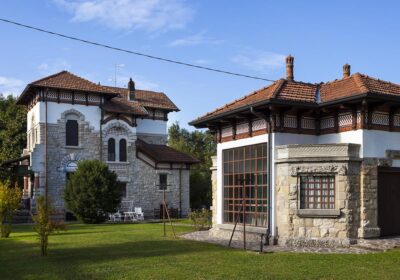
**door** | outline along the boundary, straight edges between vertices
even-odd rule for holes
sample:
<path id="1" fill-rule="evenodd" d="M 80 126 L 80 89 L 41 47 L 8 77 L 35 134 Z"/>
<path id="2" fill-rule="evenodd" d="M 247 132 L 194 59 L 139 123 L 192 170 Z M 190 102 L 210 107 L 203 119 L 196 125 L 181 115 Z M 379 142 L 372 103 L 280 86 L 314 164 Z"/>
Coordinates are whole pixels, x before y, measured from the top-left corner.
<path id="1" fill-rule="evenodd" d="M 378 170 L 378 224 L 381 230 L 381 236 L 389 236 L 400 235 L 400 168 L 388 167 L 379 167 Z"/>

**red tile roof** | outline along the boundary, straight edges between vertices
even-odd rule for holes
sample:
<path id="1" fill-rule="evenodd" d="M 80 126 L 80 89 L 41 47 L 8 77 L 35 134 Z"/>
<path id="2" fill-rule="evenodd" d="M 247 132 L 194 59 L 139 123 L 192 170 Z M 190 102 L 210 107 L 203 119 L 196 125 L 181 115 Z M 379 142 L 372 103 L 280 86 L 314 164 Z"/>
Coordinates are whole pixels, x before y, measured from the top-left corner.
<path id="1" fill-rule="evenodd" d="M 233 110 L 252 105 L 262 102 L 269 101 L 274 99 L 278 99 L 290 101 L 308 103 L 314 103 L 316 100 L 316 94 L 318 85 L 314 84 L 292 81 L 288 81 L 284 79 L 281 79 L 276 81 L 270 85 L 232 102 L 211 112 L 210 112 L 192 122 L 197 122 L 212 117 L 217 116 L 223 113 L 226 113 Z"/>
<path id="2" fill-rule="evenodd" d="M 400 85 L 370 77 L 366 75 L 358 73 L 356 73 L 351 76 L 331 82 L 326 83 L 321 85 L 321 101 L 324 102 L 335 100 L 339 100 L 339 99 L 360 94 L 372 93 L 384 95 L 400 96 Z"/>
<path id="3" fill-rule="evenodd" d="M 18 104 L 25 104 L 29 96 L 29 89 L 33 87 L 44 87 L 68 90 L 82 91 L 111 96 L 112 100 L 108 98 L 102 106 L 104 110 L 115 113 L 131 113 L 141 115 L 148 115 L 146 108 L 160 109 L 170 111 L 179 111 L 179 108 L 163 93 L 144 90 L 136 90 L 136 101 L 128 101 L 128 96 L 129 92 L 127 88 L 111 87 L 94 83 L 78 76 L 67 71 L 63 71 L 41 79 L 29 84 L 21 95 L 18 100 Z"/>
<path id="4" fill-rule="evenodd" d="M 137 139 L 136 144 L 137 149 L 142 152 L 148 156 L 156 162 L 171 163 L 187 163 L 191 164 L 198 163 L 200 161 L 191 156 L 176 150 L 166 145 L 162 145 L 150 144 L 140 139 Z"/>
<path id="5" fill-rule="evenodd" d="M 32 86 L 36 86 L 53 88 L 71 90 L 84 91 L 100 93 L 110 94 L 110 91 L 105 88 L 105 87 L 95 83 L 73 74 L 67 71 L 62 71 L 55 74 L 41 79 L 33 82 L 28 85 Z"/>
<path id="6" fill-rule="evenodd" d="M 232 112 L 236 110 L 244 109 L 249 106 L 276 100 L 290 101 L 294 103 L 321 105 L 325 102 L 336 101 L 340 102 L 341 99 L 363 94 L 367 94 L 371 93 L 381 95 L 388 95 L 400 97 L 400 85 L 373 78 L 359 73 L 354 74 L 345 78 L 326 83 L 314 84 L 295 81 L 290 81 L 283 79 L 278 80 L 266 87 L 252 93 L 240 99 L 238 99 L 200 117 L 189 124 L 197 125 L 211 119 L 217 118 L 222 114 Z"/>

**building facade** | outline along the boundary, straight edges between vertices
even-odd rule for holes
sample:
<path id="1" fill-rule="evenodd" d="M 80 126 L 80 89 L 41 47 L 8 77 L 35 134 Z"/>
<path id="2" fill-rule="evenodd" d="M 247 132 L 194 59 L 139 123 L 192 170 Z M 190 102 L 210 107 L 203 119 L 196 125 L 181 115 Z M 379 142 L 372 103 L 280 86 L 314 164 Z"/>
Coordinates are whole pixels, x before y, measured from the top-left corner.
<path id="1" fill-rule="evenodd" d="M 64 204 L 63 193 L 69 174 L 75 171 L 79 161 L 86 159 L 98 159 L 106 163 L 110 169 L 118 174 L 118 179 L 124 187 L 123 201 L 131 202 L 134 206 L 143 208 L 146 217 L 152 217 L 163 201 L 163 190 L 166 189 L 166 202 L 169 208 L 176 209 L 179 215 L 186 216 L 189 210 L 189 168 L 197 160 L 167 146 L 167 122 L 169 113 L 180 109 L 163 93 L 136 89 L 134 82 L 130 80 L 127 88 L 108 87 L 93 83 L 66 71 L 56 74 L 28 84 L 18 100 L 18 104 L 27 106 L 27 147 L 23 152 L 23 158 L 28 160 L 32 175 L 24 177 L 24 197 L 30 199 L 34 208 L 35 196 L 48 194 L 57 210 L 64 215 L 67 210 Z"/>
<path id="2" fill-rule="evenodd" d="M 400 178 L 400 85 L 375 79 L 359 73 L 350 74 L 350 65 L 343 65 L 343 78 L 331 82 L 315 84 L 295 81 L 293 70 L 294 57 L 288 56 L 286 60 L 286 79 L 281 79 L 264 88 L 226 105 L 191 122 L 196 127 L 209 129 L 215 135 L 218 146 L 213 168 L 213 227 L 210 234 L 229 238 L 235 223 L 239 223 L 236 238 L 241 238 L 244 220 L 247 233 L 258 239 L 263 234 L 269 237 L 269 241 L 289 245 L 346 246 L 360 238 L 368 238 L 400 234 L 400 188 L 397 182 Z"/>

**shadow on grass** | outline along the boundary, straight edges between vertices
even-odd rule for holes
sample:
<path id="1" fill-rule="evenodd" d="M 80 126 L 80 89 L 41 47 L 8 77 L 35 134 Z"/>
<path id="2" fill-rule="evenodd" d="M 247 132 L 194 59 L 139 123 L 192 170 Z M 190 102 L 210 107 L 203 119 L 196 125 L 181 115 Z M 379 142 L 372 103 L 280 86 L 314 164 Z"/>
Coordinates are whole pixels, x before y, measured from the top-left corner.
<path id="1" fill-rule="evenodd" d="M 45 257 L 40 257 L 38 244 L 26 243 L 9 239 L 6 250 L 2 252 L 8 256 L 0 254 L 0 279 L 84 279 L 89 273 L 85 267 L 95 267 L 99 266 L 106 267 L 114 273 L 119 273 L 114 266 L 124 262 L 133 263 L 140 266 L 140 263 L 154 262 L 155 266 L 160 257 L 171 257 L 181 255 L 187 255 L 204 251 L 210 252 L 214 250 L 220 250 L 216 247 L 203 245 L 183 240 L 151 240 L 136 241 L 113 244 L 106 244 L 94 246 L 86 246 L 70 248 L 55 248 L 49 247 L 49 255 Z M 144 259 L 156 258 L 153 260 L 146 260 Z M 172 258 L 165 258 L 172 262 Z"/>

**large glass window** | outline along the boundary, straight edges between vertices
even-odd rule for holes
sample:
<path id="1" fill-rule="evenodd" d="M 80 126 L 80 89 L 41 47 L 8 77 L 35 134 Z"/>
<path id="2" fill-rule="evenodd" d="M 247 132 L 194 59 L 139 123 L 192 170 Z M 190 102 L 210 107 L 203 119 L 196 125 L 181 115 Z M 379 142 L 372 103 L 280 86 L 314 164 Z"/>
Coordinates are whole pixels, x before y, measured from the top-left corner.
<path id="1" fill-rule="evenodd" d="M 79 128 L 77 120 L 67 120 L 66 125 L 66 145 L 69 146 L 78 146 L 79 144 Z"/>
<path id="2" fill-rule="evenodd" d="M 236 219 L 241 223 L 243 222 L 242 201 L 243 195 L 245 198 L 245 220 L 248 225 L 263 227 L 267 227 L 268 199 L 269 194 L 267 184 L 268 177 L 267 144 L 261 144 L 241 147 L 232 149 L 223 150 L 223 173 L 224 179 L 223 183 L 224 195 L 224 223 L 235 223 Z M 245 194 L 242 193 L 243 181 L 245 186 Z"/>
<path id="3" fill-rule="evenodd" d="M 334 175 L 300 175 L 300 205 L 302 209 L 335 209 L 335 179 Z"/>

